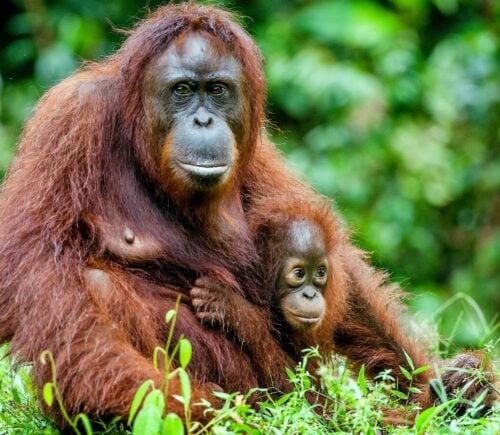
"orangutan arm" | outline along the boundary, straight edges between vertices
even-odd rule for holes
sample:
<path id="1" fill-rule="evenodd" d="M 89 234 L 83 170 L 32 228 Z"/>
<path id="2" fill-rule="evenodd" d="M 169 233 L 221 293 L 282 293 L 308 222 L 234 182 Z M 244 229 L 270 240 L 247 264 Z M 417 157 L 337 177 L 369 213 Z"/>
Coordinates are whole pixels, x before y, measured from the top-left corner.
<path id="1" fill-rule="evenodd" d="M 34 361 L 34 369 L 40 393 L 44 384 L 51 379 L 51 368 L 49 364 L 42 364 L 39 357 L 41 349 L 48 349 L 54 357 L 57 386 L 61 392 L 66 410 L 71 416 L 81 412 L 88 412 L 94 417 L 116 415 L 126 418 L 136 391 L 143 382 L 150 379 L 155 387 L 164 391 L 168 411 L 184 416 L 184 406 L 173 396 L 182 394 L 178 377 L 169 381 L 167 394 L 164 373 L 154 368 L 151 355 L 154 347 L 158 342 L 154 329 L 150 327 L 151 313 L 132 288 L 119 285 L 127 278 L 115 270 L 107 270 L 102 264 L 102 268 L 84 268 L 81 282 L 74 281 L 70 283 L 81 291 L 65 292 L 61 280 L 47 278 L 41 285 L 50 286 L 59 308 L 58 314 L 64 321 L 63 325 L 50 326 L 54 320 L 43 306 L 48 298 L 40 298 L 33 302 L 37 323 L 40 327 L 36 335 L 42 346 L 26 355 L 26 347 L 13 344 L 13 350 Z M 221 389 L 212 383 L 200 383 L 193 379 L 191 408 L 193 420 L 207 421 L 209 417 L 204 415 L 204 407 L 193 405 L 203 399 L 210 400 L 215 407 L 218 403 L 211 392 Z M 66 425 L 58 410 L 54 407 L 46 410 L 62 425 Z M 33 334 L 32 330 L 25 332 Z M 140 343 L 136 337 L 141 337 Z"/>
<path id="2" fill-rule="evenodd" d="M 409 398 L 424 407 L 431 406 L 439 399 L 435 389 L 430 387 L 440 378 L 448 398 L 453 398 L 459 389 L 469 384 L 461 394 L 470 405 L 486 388 L 488 392 L 483 402 L 487 410 L 493 402 L 495 393 L 491 387 L 494 381 L 491 366 L 483 363 L 485 356 L 479 352 L 464 353 L 444 362 L 432 356 L 424 344 L 413 338 L 404 327 L 402 315 L 405 308 L 399 301 L 401 291 L 395 285 L 385 285 L 386 275 L 375 270 L 366 263 L 360 250 L 349 246 L 344 253 L 346 268 L 351 280 L 351 287 L 348 297 L 348 309 L 345 317 L 340 323 L 334 334 L 334 344 L 337 351 L 344 354 L 357 366 L 365 365 L 366 372 L 373 376 L 386 369 L 391 369 L 391 376 L 395 377 L 399 390 L 409 393 Z M 402 367 L 408 372 L 412 371 L 406 356 L 410 358 L 415 369 L 428 365 L 429 369 L 415 375 L 409 380 L 403 373 Z M 465 402 L 454 407 L 458 412 L 462 412 L 468 407 Z M 416 393 L 409 391 L 410 386 L 418 388 L 422 393 Z M 477 378 L 478 369 L 482 369 L 482 379 Z"/>

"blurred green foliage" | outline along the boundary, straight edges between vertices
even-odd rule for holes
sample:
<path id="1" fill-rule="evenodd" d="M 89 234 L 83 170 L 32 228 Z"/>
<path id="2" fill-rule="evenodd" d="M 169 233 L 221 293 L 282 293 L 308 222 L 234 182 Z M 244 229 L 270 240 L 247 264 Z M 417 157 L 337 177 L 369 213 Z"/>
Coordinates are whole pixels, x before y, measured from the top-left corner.
<path id="1" fill-rule="evenodd" d="M 493 321 L 500 310 L 500 3 L 489 0 L 320 0 L 216 1 L 244 16 L 243 23 L 258 42 L 265 56 L 269 90 L 268 112 L 274 138 L 286 154 L 293 169 L 336 202 L 336 206 L 354 232 L 357 243 L 372 253 L 376 265 L 391 270 L 394 279 L 418 296 L 411 303 L 431 321 L 434 315 L 441 320 L 441 331 L 460 345 L 478 345 L 499 334 L 484 324 Z M 21 126 L 38 99 L 48 87 L 71 73 L 82 61 L 102 58 L 117 48 L 124 37 L 117 29 L 128 28 L 161 2 L 133 0 L 3 0 L 0 36 L 0 172 L 4 173 L 12 157 Z M 476 308 L 463 294 L 472 296 L 481 309 Z"/>

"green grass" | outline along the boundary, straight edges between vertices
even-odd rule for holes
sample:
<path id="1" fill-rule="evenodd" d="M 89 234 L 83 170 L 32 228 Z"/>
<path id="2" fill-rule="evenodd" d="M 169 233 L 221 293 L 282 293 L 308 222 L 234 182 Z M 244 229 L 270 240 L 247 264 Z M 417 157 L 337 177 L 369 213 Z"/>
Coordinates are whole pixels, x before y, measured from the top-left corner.
<path id="1" fill-rule="evenodd" d="M 337 357 L 322 359 L 313 348 L 305 352 L 303 361 L 289 376 L 294 386 L 294 391 L 275 399 L 265 390 L 253 391 L 261 396 L 260 407 L 256 410 L 247 404 L 248 395 L 218 393 L 218 397 L 224 401 L 223 407 L 213 412 L 215 416 L 206 426 L 187 420 L 187 432 L 194 434 L 214 433 L 219 434 L 245 433 L 252 434 L 270 434 L 375 433 L 406 434 L 438 433 L 447 434 L 500 434 L 500 408 L 498 404 L 485 415 L 478 417 L 477 413 L 481 408 L 481 403 L 476 403 L 464 416 L 455 416 L 452 410 L 453 400 L 419 413 L 414 425 L 387 426 L 383 420 L 388 410 L 398 410 L 409 415 L 416 411 L 415 406 L 405 403 L 393 389 L 390 372 L 382 373 L 375 382 L 365 379 L 363 370 L 353 374 L 346 365 L 344 359 Z M 59 432 L 40 411 L 30 376 L 30 366 L 22 366 L 13 370 L 10 359 L 6 355 L 8 347 L 4 345 L 0 349 L 0 434 L 55 434 Z M 171 435 L 181 434 L 185 431 L 181 420 L 173 414 L 166 415 L 163 394 L 146 383 L 138 392 L 132 406 L 134 419 L 131 427 L 124 421 L 116 420 L 106 425 L 95 421 L 93 428 L 94 433 L 154 434 L 167 433 Z M 173 376 L 181 376 L 191 357 L 190 346 L 178 345 L 173 355 L 167 355 L 166 361 L 175 357 L 183 362 L 180 368 L 166 376 L 166 382 Z M 312 375 L 306 371 L 306 363 L 309 358 L 320 358 L 318 373 L 314 374 L 321 382 L 320 392 L 313 386 Z M 57 407 L 57 382 L 46 384 L 43 396 L 46 401 Z M 184 379 L 184 386 L 180 400 L 188 404 L 190 399 L 189 380 Z M 93 429 L 85 428 L 86 416 L 78 424 L 72 422 L 80 433 L 91 433 Z M 305 396 L 321 397 L 321 405 L 311 406 Z M 172 330 L 175 324 L 175 314 L 166 314 Z M 50 355 L 46 353 L 45 359 L 50 361 Z M 488 350 L 493 351 L 492 344 Z"/>
<path id="2" fill-rule="evenodd" d="M 237 394 L 219 394 L 225 403 L 208 426 L 202 427 L 195 423 L 191 424 L 190 432 L 195 434 L 212 433 L 288 434 L 355 433 L 374 434 L 383 429 L 393 434 L 422 433 L 491 434 L 500 433 L 500 407 L 495 408 L 482 418 L 472 418 L 473 411 L 461 417 L 454 416 L 447 404 L 422 413 L 415 426 L 388 427 L 382 424 L 383 409 L 397 409 L 411 413 L 415 408 L 405 404 L 392 395 L 390 382 L 380 380 L 375 383 L 354 375 L 347 369 L 342 359 L 334 359 L 320 366 L 319 375 L 328 394 L 327 404 L 314 410 L 305 398 L 306 393 L 315 393 L 310 376 L 301 364 L 290 376 L 295 386 L 294 391 L 274 400 L 263 389 L 260 409 L 254 410 L 245 401 L 245 396 Z M 0 364 L 0 433 L 59 433 L 56 429 L 39 411 L 29 375 L 29 367 L 22 367 L 13 371 L 7 358 L 3 358 Z M 153 426 L 159 429 L 164 422 L 153 416 L 131 430 L 124 422 L 116 422 L 106 427 L 97 425 L 95 432 L 105 431 L 109 433 L 151 433 L 144 428 Z M 161 404 L 151 399 L 142 410 L 158 408 Z M 314 357 L 313 350 L 306 357 Z M 146 415 L 154 415 L 146 411 Z"/>

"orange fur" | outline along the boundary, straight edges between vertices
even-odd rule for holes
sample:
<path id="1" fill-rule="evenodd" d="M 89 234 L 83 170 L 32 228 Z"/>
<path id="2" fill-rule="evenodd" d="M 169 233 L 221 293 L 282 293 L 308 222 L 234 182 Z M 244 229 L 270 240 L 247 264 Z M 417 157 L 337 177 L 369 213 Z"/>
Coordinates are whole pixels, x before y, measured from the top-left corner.
<path id="1" fill-rule="evenodd" d="M 260 53 L 250 37 L 233 21 L 231 14 L 216 8 L 189 3 L 162 7 L 136 26 L 120 49 L 105 61 L 89 64 L 44 94 L 23 132 L 17 152 L 2 189 L 0 203 L 0 341 L 12 340 L 11 350 L 20 361 L 32 361 L 38 390 L 50 379 L 49 367 L 41 364 L 39 356 L 46 349 L 55 355 L 58 386 L 69 414 L 85 411 L 93 417 L 127 414 L 136 389 L 148 378 L 160 387 L 164 376 L 152 366 L 153 347 L 164 344 L 167 330 L 162 317 L 180 294 L 182 298 L 176 330 L 192 342 L 194 351 L 189 371 L 193 382 L 193 401 L 203 397 L 213 401 L 214 382 L 229 391 L 243 391 L 262 382 L 251 355 L 222 331 L 206 329 L 196 320 L 188 295 L 198 277 L 213 273 L 230 288 L 237 288 L 254 304 L 265 307 L 268 276 L 257 276 L 258 259 L 252 226 L 265 219 L 288 219 L 304 212 L 320 222 L 331 247 L 331 286 L 328 290 L 329 313 L 312 340 L 329 349 L 333 345 L 359 365 L 365 362 L 371 374 L 384 367 L 392 368 L 402 386 L 406 385 L 397 368 L 407 365 L 402 348 L 420 365 L 431 358 L 401 330 L 400 305 L 384 282 L 385 276 L 370 268 L 363 253 L 355 249 L 321 196 L 288 172 L 283 160 L 263 132 L 265 86 Z M 245 93 L 245 128 L 237 144 L 239 153 L 236 177 L 215 196 L 186 193 L 182 185 L 165 192 L 165 175 L 175 185 L 174 175 L 162 173 L 154 147 L 160 140 L 149 127 L 141 93 L 148 65 L 179 37 L 196 31 L 210 34 L 241 63 Z M 106 240 L 121 232 L 121 225 L 131 229 L 148 245 L 128 259 L 128 251 Z M 270 331 L 258 323 L 257 317 L 248 317 L 249 325 L 264 337 Z M 170 397 L 167 410 L 182 414 L 182 405 Z M 204 419 L 201 408 L 193 406 L 193 419 Z M 168 393 L 180 394 L 180 387 L 174 379 Z M 419 375 L 419 385 L 425 386 L 431 373 Z M 46 410 L 60 419 L 56 411 Z"/>

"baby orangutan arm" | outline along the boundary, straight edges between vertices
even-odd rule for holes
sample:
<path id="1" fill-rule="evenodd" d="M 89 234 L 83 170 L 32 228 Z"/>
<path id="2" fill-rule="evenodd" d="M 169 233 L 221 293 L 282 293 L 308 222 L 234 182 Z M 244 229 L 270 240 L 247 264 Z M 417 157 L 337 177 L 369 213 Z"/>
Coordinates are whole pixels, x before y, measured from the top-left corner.
<path id="1" fill-rule="evenodd" d="M 271 333 L 271 323 L 268 315 L 265 310 L 253 304 L 242 296 L 238 291 L 212 278 L 205 276 L 198 279 L 191 290 L 190 294 L 196 317 L 204 324 L 224 329 L 233 333 L 241 344 L 247 348 L 257 369 L 262 387 L 273 387 L 282 392 L 289 392 L 292 388 L 286 374 L 285 368 L 293 368 L 295 364 L 291 357 L 282 349 Z"/>

